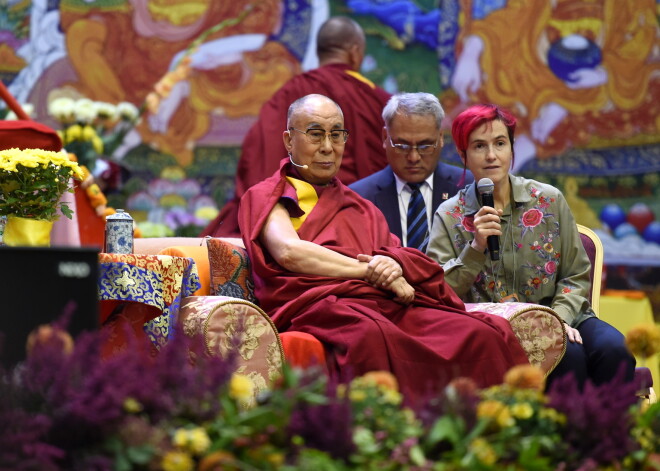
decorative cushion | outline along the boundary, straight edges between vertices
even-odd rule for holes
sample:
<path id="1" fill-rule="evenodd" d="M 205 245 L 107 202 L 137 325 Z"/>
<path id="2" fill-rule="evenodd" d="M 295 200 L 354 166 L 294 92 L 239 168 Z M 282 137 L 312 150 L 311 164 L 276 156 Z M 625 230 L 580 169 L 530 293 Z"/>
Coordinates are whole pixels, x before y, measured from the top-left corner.
<path id="1" fill-rule="evenodd" d="M 172 246 L 162 249 L 157 255 L 166 255 L 189 258 L 193 259 L 197 268 L 200 284 L 200 288 L 192 294 L 195 296 L 202 296 L 210 294 L 210 270 L 207 250 L 206 246 Z"/>
<path id="2" fill-rule="evenodd" d="M 207 353 L 224 357 L 238 344 L 237 368 L 236 372 L 250 377 L 255 385 L 257 392 L 267 389 L 277 377 L 281 375 L 284 358 L 283 347 L 274 325 L 268 316 L 257 306 L 247 301 L 234 298 L 209 296 L 190 296 L 183 299 L 179 318 L 180 326 L 185 334 L 192 337 L 199 334 L 203 335 Z"/>
<path id="3" fill-rule="evenodd" d="M 531 364 L 539 367 L 544 371 L 546 376 L 551 373 L 565 355 L 567 338 L 561 318 L 549 307 L 535 304 L 511 302 L 509 303 L 465 303 L 466 310 L 472 312 L 477 311 L 484 312 L 502 317 L 509 321 L 514 332 L 526 353 Z"/>
<path id="4" fill-rule="evenodd" d="M 210 285 L 211 295 L 218 296 L 226 296 L 240 298 L 258 304 L 254 293 L 254 285 L 250 275 L 250 262 L 246 250 L 219 238 L 210 238 L 207 242 L 210 271 Z"/>
<path id="5" fill-rule="evenodd" d="M 295 331 L 281 332 L 280 335 L 286 360 L 291 366 L 304 369 L 314 366 L 317 366 L 327 372 L 325 351 L 322 343 L 312 335 L 307 333 Z"/>

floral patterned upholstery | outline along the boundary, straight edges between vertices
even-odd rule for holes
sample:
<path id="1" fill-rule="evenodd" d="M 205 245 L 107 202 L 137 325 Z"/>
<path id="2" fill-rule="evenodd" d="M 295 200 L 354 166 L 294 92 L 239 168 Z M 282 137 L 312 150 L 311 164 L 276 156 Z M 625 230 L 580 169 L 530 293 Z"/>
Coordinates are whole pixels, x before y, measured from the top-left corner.
<path id="1" fill-rule="evenodd" d="M 210 269 L 210 290 L 212 296 L 228 296 L 238 298 L 257 303 L 254 293 L 254 286 L 250 274 L 250 264 L 247 251 L 243 248 L 227 242 L 219 238 L 209 238 L 207 244 Z"/>
<path id="2" fill-rule="evenodd" d="M 526 353 L 531 364 L 539 367 L 545 372 L 546 376 L 553 371 L 565 354 L 567 339 L 561 318 L 550 308 L 545 306 L 525 303 L 509 302 L 511 303 L 466 303 L 466 309 L 471 312 L 476 311 L 484 312 L 502 317 L 509 321 L 514 332 Z"/>
<path id="3" fill-rule="evenodd" d="M 208 354 L 224 357 L 238 344 L 237 368 L 236 372 L 250 377 L 258 391 L 267 389 L 276 378 L 281 374 L 284 357 L 283 347 L 274 325 L 268 316 L 257 306 L 247 301 L 225 296 L 191 296 L 186 298 L 185 303 L 180 312 L 179 320 L 182 331 L 190 337 L 202 333 Z"/>

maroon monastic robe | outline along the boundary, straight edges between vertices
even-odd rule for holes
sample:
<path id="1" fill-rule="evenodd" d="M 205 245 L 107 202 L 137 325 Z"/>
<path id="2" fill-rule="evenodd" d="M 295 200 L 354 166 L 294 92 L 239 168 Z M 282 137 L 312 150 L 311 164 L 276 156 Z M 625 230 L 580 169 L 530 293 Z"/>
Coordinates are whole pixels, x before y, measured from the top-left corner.
<path id="1" fill-rule="evenodd" d="M 444 280 L 443 270 L 437 263 L 418 250 L 400 246 L 398 239 L 390 233 L 384 217 L 377 208 L 335 179 L 322 190 L 318 202 L 297 232 L 301 238 L 354 258 L 360 253 L 388 255 L 401 263 L 405 279 L 415 288 L 415 301 L 408 307 L 395 302 L 393 292 L 376 288 L 362 280 L 291 273 L 277 264 L 259 241 L 259 236 L 268 215 L 285 191 L 287 195 L 295 193 L 283 176 L 290 166 L 285 159 L 279 172 L 249 190 L 241 201 L 239 222 L 252 267 L 256 294 L 261 306 L 271 317 L 280 331 L 292 330 L 306 332 L 318 338 L 326 348 L 329 371 L 342 381 L 372 370 L 389 370 L 397 377 L 404 395 L 413 403 L 442 388 L 453 378 L 463 376 L 471 377 L 482 387 L 500 383 L 505 372 L 511 367 L 528 361 L 507 320 L 486 313 L 467 313 L 463 303 Z"/>
<path id="2" fill-rule="evenodd" d="M 381 113 L 391 95 L 367 81 L 357 79 L 347 64 L 329 64 L 294 77 L 275 93 L 271 99 L 263 105 L 258 119 L 250 129 L 244 139 L 235 181 L 235 197 L 224 206 L 217 218 L 206 227 L 201 235 L 239 237 L 237 214 L 239 200 L 249 187 L 268 178 L 277 170 L 280 160 L 287 156 L 282 137 L 286 125 L 288 108 L 297 99 L 312 93 L 322 94 L 334 100 L 344 112 L 345 127 L 351 132 L 345 147 L 342 163 L 338 178 L 347 185 L 386 167 L 387 162 L 382 143 L 382 133 L 383 123 Z"/>

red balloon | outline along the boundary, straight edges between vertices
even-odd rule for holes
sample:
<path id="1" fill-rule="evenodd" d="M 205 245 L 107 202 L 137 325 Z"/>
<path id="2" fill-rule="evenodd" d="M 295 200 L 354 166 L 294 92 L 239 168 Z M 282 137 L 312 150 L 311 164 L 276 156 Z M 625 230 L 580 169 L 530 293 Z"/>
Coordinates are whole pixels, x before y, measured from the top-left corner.
<path id="1" fill-rule="evenodd" d="M 644 229 L 653 221 L 655 220 L 655 215 L 646 204 L 642 203 L 637 203 L 632 206 L 628 212 L 627 217 L 627 221 L 636 228 L 639 233 L 643 233 Z"/>

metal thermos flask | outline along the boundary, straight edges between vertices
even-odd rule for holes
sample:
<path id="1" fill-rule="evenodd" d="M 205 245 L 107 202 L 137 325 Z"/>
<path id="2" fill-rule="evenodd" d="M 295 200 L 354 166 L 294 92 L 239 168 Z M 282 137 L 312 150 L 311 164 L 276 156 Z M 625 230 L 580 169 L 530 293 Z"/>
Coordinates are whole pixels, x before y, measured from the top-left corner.
<path id="1" fill-rule="evenodd" d="M 133 239 L 134 235 L 133 220 L 130 214 L 121 209 L 117 209 L 115 214 L 106 216 L 104 253 L 129 254 L 133 254 Z"/>

